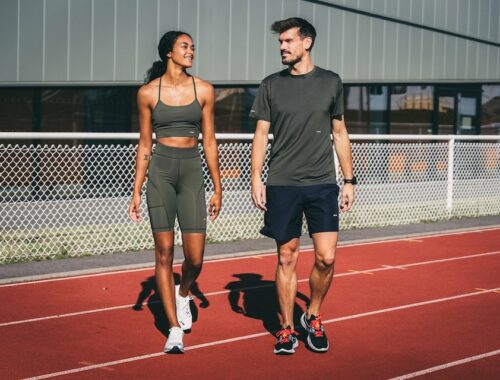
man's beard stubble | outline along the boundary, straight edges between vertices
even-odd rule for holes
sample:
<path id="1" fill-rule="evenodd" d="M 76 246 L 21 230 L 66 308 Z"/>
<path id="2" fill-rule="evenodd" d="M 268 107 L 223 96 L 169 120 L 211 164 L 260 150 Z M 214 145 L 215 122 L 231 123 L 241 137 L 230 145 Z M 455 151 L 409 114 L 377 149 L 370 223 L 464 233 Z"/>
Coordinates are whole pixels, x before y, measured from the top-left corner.
<path id="1" fill-rule="evenodd" d="M 301 57 L 290 57 L 288 58 L 282 59 L 282 64 L 284 65 L 293 66 L 301 61 Z"/>

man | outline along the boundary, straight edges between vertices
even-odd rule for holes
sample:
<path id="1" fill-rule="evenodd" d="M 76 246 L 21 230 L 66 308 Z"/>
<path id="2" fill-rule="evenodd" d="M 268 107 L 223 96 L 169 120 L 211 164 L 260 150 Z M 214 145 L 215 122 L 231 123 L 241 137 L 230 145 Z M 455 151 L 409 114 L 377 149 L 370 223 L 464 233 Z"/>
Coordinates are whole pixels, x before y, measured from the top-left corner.
<path id="1" fill-rule="evenodd" d="M 310 55 L 316 35 L 314 27 L 302 18 L 291 18 L 273 23 L 271 30 L 279 34 L 281 58 L 287 69 L 269 76 L 262 81 L 251 111 L 250 115 L 258 120 L 253 142 L 252 157 L 252 198 L 256 207 L 265 211 L 264 224 L 261 233 L 276 240 L 279 260 L 276 271 L 276 285 L 281 314 L 282 329 L 277 334 L 278 339 L 273 352 L 277 354 L 293 354 L 298 342 L 293 320 L 293 310 L 297 289 L 296 265 L 298 258 L 303 212 L 306 217 L 310 234 L 313 240 L 315 252 L 315 262 L 310 275 L 310 304 L 308 309 L 301 317 L 300 321 L 307 333 L 307 342 L 312 351 L 327 352 L 329 345 L 321 320 L 320 307 L 332 281 L 335 252 L 338 235 L 338 189 L 330 133 L 333 133 L 333 141 L 345 180 L 342 190 L 340 208 L 348 212 L 354 201 L 354 187 L 356 180 L 353 174 L 350 142 L 343 118 L 343 91 L 341 79 L 337 74 L 314 65 Z M 261 176 L 270 131 L 274 134 L 267 185 L 263 184 Z"/>

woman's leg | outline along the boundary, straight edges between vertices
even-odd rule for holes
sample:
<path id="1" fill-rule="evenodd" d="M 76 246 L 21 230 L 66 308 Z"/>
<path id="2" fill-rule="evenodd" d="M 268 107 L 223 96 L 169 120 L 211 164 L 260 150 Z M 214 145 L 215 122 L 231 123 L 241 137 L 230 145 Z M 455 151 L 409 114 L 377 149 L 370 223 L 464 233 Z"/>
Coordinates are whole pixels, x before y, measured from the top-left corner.
<path id="1" fill-rule="evenodd" d="M 155 272 L 157 287 L 169 325 L 172 327 L 176 326 L 180 328 L 176 314 L 176 308 L 174 292 L 175 287 L 172 267 L 174 254 L 174 231 L 167 231 L 165 232 L 157 232 L 153 234 L 155 243 Z"/>
<path id="2" fill-rule="evenodd" d="M 177 194 L 177 214 L 182 235 L 184 255 L 185 259 L 182 266 L 182 278 L 179 292 L 180 296 L 185 297 L 199 274 L 202 266 L 205 242 L 206 222 L 207 215 L 203 177 L 200 158 L 197 156 L 192 158 L 181 160 L 179 175 L 180 180 L 178 185 Z"/>
<path id="3" fill-rule="evenodd" d="M 170 327 L 179 326 L 176 314 L 173 271 L 172 267 L 174 252 L 174 227 L 176 211 L 176 192 L 175 188 L 177 160 L 160 155 L 157 151 L 161 151 L 165 149 L 160 146 L 156 149 L 148 169 L 147 196 L 148 211 L 155 244 L 155 271 L 157 287 L 158 292 L 161 298 Z"/>
<path id="4" fill-rule="evenodd" d="M 199 275 L 202 267 L 205 242 L 205 233 L 183 233 L 182 235 L 184 255 L 185 259 L 182 265 L 182 275 L 179 292 L 179 296 L 186 297 L 193 284 Z"/>

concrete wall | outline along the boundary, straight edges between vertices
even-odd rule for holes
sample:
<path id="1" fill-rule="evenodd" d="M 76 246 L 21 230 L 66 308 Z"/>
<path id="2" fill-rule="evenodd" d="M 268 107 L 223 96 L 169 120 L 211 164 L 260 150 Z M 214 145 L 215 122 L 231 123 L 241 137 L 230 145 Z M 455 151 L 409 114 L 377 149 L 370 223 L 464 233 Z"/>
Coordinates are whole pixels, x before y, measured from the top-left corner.
<path id="1" fill-rule="evenodd" d="M 0 86 L 22 85 L 101 84 L 126 84 L 142 82 L 145 72 L 157 57 L 157 42 L 163 33 L 172 29 L 182 29 L 193 35 L 197 49 L 197 57 L 192 73 L 216 83 L 258 83 L 264 76 L 281 69 L 277 38 L 268 28 L 276 20 L 298 15 L 311 21 L 319 33 L 313 52 L 315 63 L 339 73 L 346 82 L 432 82 L 437 81 L 500 82 L 500 0 L 334 0 L 326 1 L 290 0 L 1 0 L 0 7 Z M 442 30 L 429 30 L 424 27 Z"/>

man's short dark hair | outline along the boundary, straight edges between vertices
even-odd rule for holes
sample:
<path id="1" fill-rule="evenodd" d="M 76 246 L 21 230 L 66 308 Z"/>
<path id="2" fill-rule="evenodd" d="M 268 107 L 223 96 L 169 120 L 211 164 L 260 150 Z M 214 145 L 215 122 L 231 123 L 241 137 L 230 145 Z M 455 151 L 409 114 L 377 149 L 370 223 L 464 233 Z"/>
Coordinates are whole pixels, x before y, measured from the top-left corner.
<path id="1" fill-rule="evenodd" d="M 307 20 L 300 18 L 296 17 L 292 17 L 287 19 L 274 22 L 271 27 L 272 31 L 280 34 L 290 29 L 297 27 L 299 28 L 299 33 L 302 39 L 309 37 L 313 40 L 308 51 L 311 51 L 314 45 L 316 35 L 316 31 L 312 24 L 310 24 Z"/>

